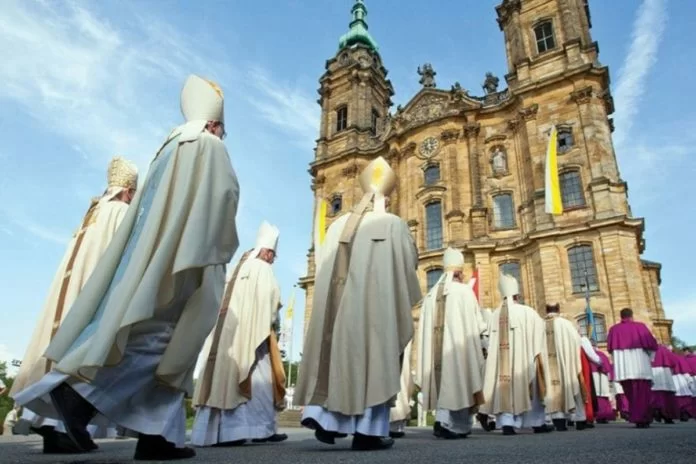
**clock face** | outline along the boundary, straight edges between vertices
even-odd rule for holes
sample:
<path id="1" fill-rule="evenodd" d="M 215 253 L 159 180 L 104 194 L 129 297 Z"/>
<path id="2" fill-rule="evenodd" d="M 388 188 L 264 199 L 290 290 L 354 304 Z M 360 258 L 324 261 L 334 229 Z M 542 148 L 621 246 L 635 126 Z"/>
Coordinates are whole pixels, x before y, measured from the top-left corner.
<path id="1" fill-rule="evenodd" d="M 431 156 L 438 149 L 439 143 L 437 139 L 433 137 L 428 137 L 421 143 L 420 150 L 423 155 L 427 156 Z"/>

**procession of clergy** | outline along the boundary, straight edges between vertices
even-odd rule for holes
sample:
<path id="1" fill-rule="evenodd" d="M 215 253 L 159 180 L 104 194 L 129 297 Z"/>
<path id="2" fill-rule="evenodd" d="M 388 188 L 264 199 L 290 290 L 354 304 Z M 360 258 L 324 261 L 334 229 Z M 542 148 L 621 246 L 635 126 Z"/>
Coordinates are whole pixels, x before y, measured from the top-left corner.
<path id="1" fill-rule="evenodd" d="M 273 327 L 281 307 L 279 286 L 273 271 L 279 236 L 278 228 L 263 222 L 255 244 L 233 267 L 226 267 L 239 247 L 236 224 L 240 188 L 225 147 L 223 93 L 217 84 L 193 75 L 186 80 L 180 97 L 184 123 L 171 131 L 152 161 L 145 181 L 138 190 L 136 168 L 122 158 L 114 158 L 108 168 L 108 187 L 102 196 L 93 200 L 61 263 L 10 395 L 23 410 L 22 419 L 43 437 L 44 453 L 87 453 L 99 448 L 92 440 L 120 432 L 137 438 L 135 460 L 170 460 L 195 456 L 194 448 L 186 447 L 185 397 L 191 397 L 196 413 L 191 439 L 192 446 L 238 446 L 248 442 L 281 442 L 288 436 L 277 433 L 276 414 L 285 404 L 285 374 Z M 494 312 L 480 308 L 470 284 L 464 281 L 462 252 L 449 248 L 444 252 L 444 274 L 422 299 L 417 273 L 418 253 L 406 221 L 388 212 L 388 196 L 395 186 L 395 174 L 381 156 L 370 163 L 359 178 L 364 195 L 355 208 L 315 234 L 314 251 L 316 266 L 313 302 L 293 404 L 303 406 L 302 425 L 315 431 L 316 439 L 328 445 L 351 434 L 353 450 L 389 449 L 410 419 L 414 385 L 421 390 L 424 410 L 435 410 L 434 436 L 445 439 L 466 438 L 476 417 L 487 431 L 501 428 L 503 435 L 514 435 L 519 428 L 530 428 L 539 433 L 566 430 L 571 420 L 579 430 L 616 418 L 613 396 L 617 393 L 616 409 L 640 429 L 651 423 L 656 409 L 666 422 L 694 414 L 694 357 L 680 357 L 658 344 L 646 326 L 632 320 L 630 308 L 622 311 L 622 321 L 609 330 L 608 349 L 614 363 L 579 333 L 576 323 L 564 317 L 558 305 L 547 305 L 545 318 L 519 301 L 519 283 L 511 276 L 499 275 L 500 305 Z M 193 373 L 200 355 L 202 369 L 194 390 Z M 413 324 L 412 307 L 419 307 L 419 324 Z"/>

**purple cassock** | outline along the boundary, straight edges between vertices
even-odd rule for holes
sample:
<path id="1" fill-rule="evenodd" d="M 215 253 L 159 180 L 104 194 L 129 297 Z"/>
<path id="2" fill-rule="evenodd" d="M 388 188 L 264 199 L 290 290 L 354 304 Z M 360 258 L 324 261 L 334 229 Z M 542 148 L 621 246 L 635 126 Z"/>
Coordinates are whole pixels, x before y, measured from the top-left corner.
<path id="1" fill-rule="evenodd" d="M 678 362 L 676 354 L 675 354 L 665 346 L 659 345 L 652 363 L 653 373 L 652 400 L 652 406 L 655 418 L 664 419 L 668 424 L 679 419 L 679 408 L 675 394 L 676 389 L 673 378 L 673 373 Z"/>
<path id="2" fill-rule="evenodd" d="M 606 422 L 615 420 L 617 414 L 613 409 L 610 398 L 611 393 L 603 390 L 608 389 L 608 385 L 613 378 L 613 367 L 609 358 L 606 354 L 599 350 L 594 349 L 601 361 L 601 365 L 590 363 L 597 394 L 597 410 L 594 416 L 598 422 Z M 601 380 L 594 380 L 599 376 L 603 376 L 606 375 L 609 381 L 606 386 Z"/>
<path id="3" fill-rule="evenodd" d="M 691 376 L 694 383 L 693 387 L 694 389 L 693 393 L 696 395 L 696 355 L 692 354 L 693 353 L 689 353 L 685 355 L 685 360 L 689 363 Z M 696 419 L 696 396 L 692 396 L 691 409 L 690 414 L 692 418 Z"/>
<path id="4" fill-rule="evenodd" d="M 688 357 L 684 355 L 675 355 L 676 359 L 676 365 L 674 370 L 675 380 L 677 384 L 677 394 L 676 399 L 681 417 L 686 420 L 689 417 L 696 418 L 696 408 L 694 403 L 696 399 L 692 396 L 692 392 L 688 386 L 692 377 L 696 371 L 689 361 Z"/>
<path id="5" fill-rule="evenodd" d="M 607 346 L 614 359 L 614 372 L 615 378 L 621 385 L 628 400 L 630 410 L 629 421 L 641 428 L 647 427 L 653 420 L 651 404 L 652 394 L 652 370 L 650 357 L 658 348 L 658 343 L 645 324 L 635 321 L 631 318 L 623 318 L 621 322 L 611 327 L 608 334 Z"/>

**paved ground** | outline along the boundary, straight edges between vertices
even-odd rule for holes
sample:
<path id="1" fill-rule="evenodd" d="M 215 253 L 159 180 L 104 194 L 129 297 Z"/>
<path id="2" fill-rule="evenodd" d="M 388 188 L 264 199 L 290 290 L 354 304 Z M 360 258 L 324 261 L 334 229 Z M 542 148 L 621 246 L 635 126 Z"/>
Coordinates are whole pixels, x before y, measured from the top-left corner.
<path id="1" fill-rule="evenodd" d="M 503 437 L 499 432 L 487 433 L 477 430 L 467 439 L 454 441 L 436 440 L 428 429 L 409 429 L 406 437 L 399 440 L 391 450 L 375 452 L 354 452 L 350 450 L 350 440 L 344 439 L 334 446 L 324 445 L 316 441 L 310 431 L 299 429 L 284 429 L 290 437 L 288 441 L 279 444 L 249 445 L 238 448 L 199 448 L 197 458 L 183 462 L 208 463 L 322 463 L 344 464 L 359 463 L 376 463 L 423 464 L 441 462 L 483 464 L 495 464 L 507 462 L 518 464 L 534 463 L 585 464 L 632 464 L 662 462 L 691 464 L 696 463 L 696 421 L 669 426 L 656 423 L 648 430 L 638 430 L 627 424 L 612 424 L 581 432 L 571 431 L 546 435 L 522 434 L 512 437 Z M 17 463 L 115 464 L 131 462 L 135 440 L 99 440 L 100 450 L 88 455 L 64 456 L 50 456 L 41 454 L 41 441 L 36 437 L 0 437 L 0 462 L 4 464 Z"/>

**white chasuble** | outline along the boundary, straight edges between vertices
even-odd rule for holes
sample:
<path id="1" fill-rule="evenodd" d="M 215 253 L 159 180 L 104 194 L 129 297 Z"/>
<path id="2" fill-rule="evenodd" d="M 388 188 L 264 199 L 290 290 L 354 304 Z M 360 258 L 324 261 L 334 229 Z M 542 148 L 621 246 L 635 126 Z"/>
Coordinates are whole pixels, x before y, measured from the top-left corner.
<path id="1" fill-rule="evenodd" d="M 161 435 L 177 444 L 183 439 L 184 418 L 183 395 L 192 391 L 192 374 L 200 349 L 214 325 L 224 286 L 224 265 L 230 260 L 238 245 L 235 221 L 239 187 L 226 150 L 220 139 L 208 133 L 201 133 L 185 139 L 175 130 L 152 164 L 143 188 L 138 191 L 119 229 L 47 350 L 46 357 L 56 363 L 55 372 L 48 373 L 36 386 L 17 394 L 16 401 L 34 410 L 33 401 L 37 406 L 60 377 L 86 380 L 91 383 L 71 381 L 75 390 L 107 417 L 123 427 L 142 433 Z"/>
<path id="2" fill-rule="evenodd" d="M 110 195 L 104 197 L 92 205 L 85 216 L 80 228 L 70 242 L 49 289 L 49 293 L 27 349 L 9 395 L 12 396 L 41 379 L 50 369 L 51 363 L 42 356 L 98 262 L 117 230 L 128 208 L 128 203 L 112 199 Z"/>
<path id="3" fill-rule="evenodd" d="M 356 421 L 365 421 L 364 434 L 383 435 L 383 428 L 372 434 L 369 424 L 384 419 L 388 433 L 390 407 L 401 388 L 401 357 L 413 336 L 412 308 L 421 296 L 417 273 L 417 251 L 406 222 L 395 215 L 381 212 L 366 212 L 361 215 L 350 212 L 334 221 L 327 231 L 322 250 L 322 259 L 317 268 L 312 311 L 303 350 L 303 357 L 295 390 L 295 403 L 306 406 L 304 416 L 312 416 L 328 430 L 355 430 Z"/>
<path id="4" fill-rule="evenodd" d="M 546 412 L 556 419 L 564 418 L 575 410 L 580 396 L 582 405 L 589 392 L 584 391 L 582 380 L 581 347 L 581 341 L 579 333 L 574 323 L 557 314 L 549 314 L 546 318 L 546 339 L 549 364 L 548 376 L 549 384 L 545 401 Z M 556 413 L 562 416 L 552 416 Z"/>
<path id="5" fill-rule="evenodd" d="M 484 363 L 481 336 L 486 327 L 474 293 L 468 285 L 453 281 L 448 273 L 429 292 L 424 299 L 417 333 L 419 352 L 417 357 L 416 382 L 423 394 L 423 406 L 424 410 L 444 409 L 450 411 L 457 411 L 476 407 L 484 404 L 483 387 L 483 371 Z"/>
<path id="6" fill-rule="evenodd" d="M 547 380 L 548 364 L 544 321 L 533 308 L 506 300 L 501 307 L 494 311 L 490 318 L 488 331 L 490 335 L 488 353 L 485 366 L 484 385 L 484 396 L 487 403 L 480 408 L 482 413 L 492 415 L 507 414 L 513 416 L 519 416 L 531 412 L 535 402 L 537 410 L 548 390 Z M 540 427 L 544 422 L 543 405 L 542 407 Z M 521 422 L 515 419 L 515 427 Z"/>

